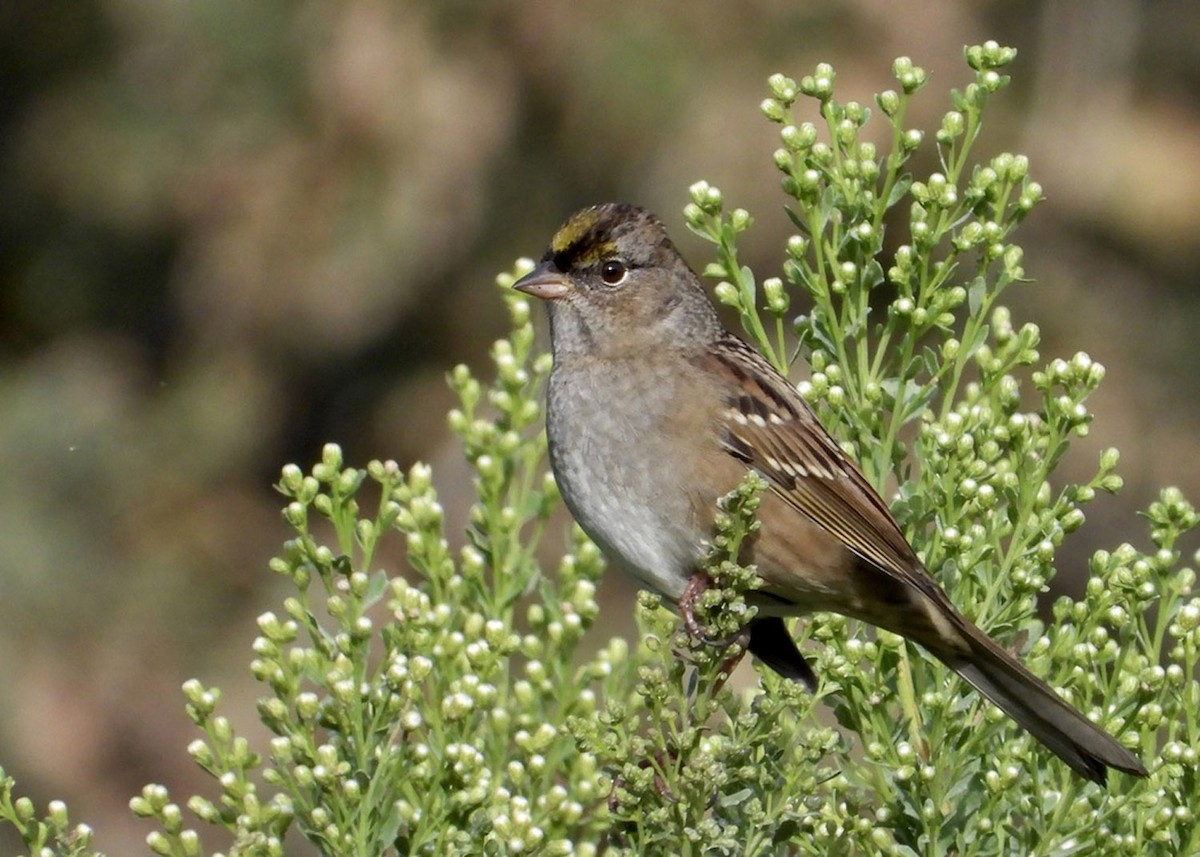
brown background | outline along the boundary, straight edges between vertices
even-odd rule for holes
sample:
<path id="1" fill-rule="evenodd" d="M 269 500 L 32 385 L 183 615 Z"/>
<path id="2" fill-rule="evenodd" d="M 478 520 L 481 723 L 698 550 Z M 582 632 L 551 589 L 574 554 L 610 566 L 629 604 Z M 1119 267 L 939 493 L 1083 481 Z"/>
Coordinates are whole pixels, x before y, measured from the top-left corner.
<path id="1" fill-rule="evenodd" d="M 337 440 L 357 465 L 373 457 L 433 460 L 447 505 L 461 509 L 467 482 L 444 428 L 445 370 L 463 360 L 486 372 L 486 347 L 506 324 L 491 280 L 518 255 L 538 255 L 560 220 L 579 205 L 626 198 L 661 212 L 697 268 L 709 258 L 680 222 L 688 183 L 705 177 L 758 217 L 744 250 L 761 277 L 777 273 L 788 228 L 770 159 L 777 133 L 757 112 L 770 72 L 801 76 L 822 60 L 836 65 L 838 97 L 865 101 L 890 81 L 891 58 L 908 53 L 932 75 L 910 118 L 932 132 L 947 106 L 945 92 L 968 81 L 961 46 L 991 38 L 1019 48 L 1014 84 L 990 111 L 981 151 L 1025 151 L 1049 197 L 1020 235 L 1033 284 L 1010 293 L 1016 319 L 1041 323 L 1046 358 L 1085 350 L 1108 367 L 1092 438 L 1068 458 L 1067 475 L 1086 478 L 1101 447 L 1120 446 L 1127 491 L 1097 503 L 1062 568 L 1078 570 L 1091 549 L 1145 537 L 1135 513 L 1169 482 L 1200 498 L 1196 435 L 1200 406 L 1199 267 L 1200 263 L 1200 7 L 1188 2 L 720 2 L 582 3 L 217 0 L 17 0 L 0 5 L 0 691 L 0 763 L 38 803 L 62 796 L 110 854 L 141 853 L 148 826 L 129 818 L 126 801 L 147 781 L 165 781 L 180 800 L 202 785 L 183 749 L 192 738 L 178 686 L 190 675 L 222 687 L 235 724 L 252 732 L 255 689 L 246 669 L 256 614 L 277 607 L 283 586 L 265 567 L 286 532 L 270 485 L 284 462 L 312 463 L 324 441 Z M 600 633 L 628 628 L 626 604 L 607 610 Z M 625 583 L 611 580 L 605 593 L 627 599 Z"/>

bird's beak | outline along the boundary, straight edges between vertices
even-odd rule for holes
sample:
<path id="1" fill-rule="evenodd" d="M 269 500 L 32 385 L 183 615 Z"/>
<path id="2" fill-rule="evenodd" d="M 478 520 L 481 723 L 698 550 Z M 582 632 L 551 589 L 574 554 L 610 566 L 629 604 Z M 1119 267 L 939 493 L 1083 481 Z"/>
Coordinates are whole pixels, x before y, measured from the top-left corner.
<path id="1" fill-rule="evenodd" d="M 514 284 L 513 288 L 526 294 L 545 300 L 557 300 L 567 295 L 570 289 L 564 275 L 553 267 L 551 262 L 543 262 L 532 271 Z"/>

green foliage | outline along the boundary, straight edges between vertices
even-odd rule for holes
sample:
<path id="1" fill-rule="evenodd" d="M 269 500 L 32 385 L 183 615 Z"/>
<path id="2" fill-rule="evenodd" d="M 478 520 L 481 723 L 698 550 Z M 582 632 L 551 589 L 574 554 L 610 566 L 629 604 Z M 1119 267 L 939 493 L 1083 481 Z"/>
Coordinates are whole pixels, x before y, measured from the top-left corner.
<path id="1" fill-rule="evenodd" d="M 571 842 L 602 796 L 596 757 L 579 751 L 564 722 L 597 714 L 597 685 L 625 659 L 625 647 L 616 641 L 579 668 L 573 665 L 579 642 L 598 611 L 592 595 L 603 564 L 596 549 L 578 534 L 552 577 L 543 575 L 534 555 L 545 522 L 558 501 L 553 479 L 546 477 L 538 395 L 550 367 L 546 356 L 534 354 L 528 303 L 509 298 L 515 330 L 492 351 L 497 378 L 488 391 L 462 366 L 450 374 L 462 406 L 449 415 L 475 473 L 476 496 L 466 545 L 454 557 L 443 529 L 443 514 L 427 466 L 418 464 L 405 473 L 393 462 L 372 462 L 364 471 L 345 467 L 339 449 L 331 444 L 309 477 L 292 465 L 284 469 L 278 488 L 289 500 L 284 515 L 298 533 L 271 567 L 292 579 L 298 593 L 283 604 L 286 617 L 260 616 L 253 671 L 270 691 L 259 703 L 260 717 L 274 734 L 266 760 L 252 755 L 214 712 L 215 694 L 189 686 L 189 713 L 208 737 L 189 748 L 195 760 L 219 781 L 223 792 L 216 802 L 195 798 L 188 804 L 200 817 L 234 831 L 237 853 L 282 854 L 282 834 L 290 822 L 324 854 L 447 853 L 577 853 Z M 372 569 L 378 541 L 398 531 L 406 541 L 408 562 L 417 583 Z M 165 834 L 154 846 L 162 854 L 190 854 L 165 819 L 169 804 L 154 800 L 149 788 L 133 809 L 162 820 Z M 258 767 L 273 796 L 263 800 L 248 774 Z M 332 548 L 315 534 L 322 522 L 332 524 Z M 368 484 L 379 499 L 364 512 Z M 479 416 L 485 398 L 493 416 Z"/>
<path id="2" fill-rule="evenodd" d="M 1055 466 L 1092 419 L 1085 403 L 1104 373 L 1085 353 L 1040 364 L 1036 325 L 1016 327 L 999 297 L 1025 274 L 1011 234 L 1042 195 L 1021 155 L 974 156 L 984 111 L 1015 52 L 990 43 L 965 51 L 975 77 L 953 100 L 935 136 L 940 171 L 918 180 L 907 168 L 925 135 L 903 124 L 908 103 L 925 83 L 925 73 L 903 58 L 893 68 L 900 88 L 875 97 L 891 138 L 885 153 L 863 138 L 871 109 L 834 100 L 834 72 L 824 64 L 799 82 L 775 75 L 762 111 L 782 127 L 775 159 L 797 233 L 787 242 L 783 276 L 758 282 L 737 257 L 737 238 L 752 222 L 706 182 L 693 185 L 687 225 L 716 244 L 716 297 L 737 310 L 748 335 L 783 372 L 803 353 L 813 369 L 800 390 L 885 495 L 928 567 L 973 618 L 1140 756 L 1152 773 L 1144 781 L 1114 775 L 1107 791 L 1080 779 L 943 668 L 897 637 L 823 614 L 796 628 L 822 681 L 815 695 L 770 673 L 740 694 L 724 685 L 730 651 L 696 642 L 648 594 L 639 599 L 637 649 L 618 638 L 583 640 L 599 616 L 594 594 L 603 559 L 576 528 L 558 545 L 543 544 L 559 496 L 546 470 L 540 399 L 550 360 L 535 348 L 528 301 L 508 288 L 522 269 L 499 278 L 513 327 L 493 348 L 494 380 L 486 384 L 460 365 L 449 376 L 460 403 L 448 418 L 472 468 L 477 497 L 461 549 L 453 550 L 428 466 L 376 462 L 355 470 L 331 444 L 309 475 L 289 464 L 279 483 L 294 536 L 271 566 L 296 589 L 279 612 L 261 615 L 251 670 L 263 687 L 258 715 L 274 737 L 257 752 L 218 712 L 220 692 L 187 682 L 187 713 L 203 733 L 188 752 L 214 778 L 216 797 L 187 800 L 191 815 L 228 833 L 228 854 L 281 855 L 287 833 L 327 855 L 454 854 L 1180 854 L 1200 851 L 1196 765 L 1200 738 L 1200 601 L 1192 593 L 1195 571 L 1180 567 L 1180 537 L 1200 522 L 1194 508 L 1171 488 L 1148 511 L 1152 551 L 1125 545 L 1095 555 L 1083 600 L 1059 599 L 1045 628 L 1034 612 L 1065 537 L 1078 528 L 1097 490 L 1119 490 L 1116 450 L 1103 452 L 1094 477 L 1083 484 L 1052 484 Z M 761 481 L 752 474 L 724 499 L 706 568 L 717 584 L 700 599 L 699 615 L 713 639 L 735 634 L 750 614 L 741 594 L 756 584 L 754 569 L 738 565 L 739 546 L 753 531 Z M 147 842 L 158 855 L 201 855 L 199 838 L 165 788 L 151 784 L 130 806 L 159 825 Z M 65 810 L 39 823 L 6 783 L 0 816 L 19 827 L 31 849 L 88 854 L 82 827 L 68 852 Z M 386 568 L 379 545 L 398 534 L 405 543 L 410 575 Z M 557 546 L 559 556 L 548 573 L 543 558 Z M 814 109 L 820 123 L 792 119 Z M 821 723 L 831 709 L 840 729 Z"/>
<path id="3" fill-rule="evenodd" d="M 80 857 L 95 854 L 91 847 L 93 830 L 86 824 L 71 826 L 66 805 L 60 800 L 51 801 L 44 817 L 38 819 L 33 802 L 27 797 L 14 797 L 14 780 L 0 768 L 0 821 L 14 827 L 31 855 L 61 855 L 65 857 Z"/>

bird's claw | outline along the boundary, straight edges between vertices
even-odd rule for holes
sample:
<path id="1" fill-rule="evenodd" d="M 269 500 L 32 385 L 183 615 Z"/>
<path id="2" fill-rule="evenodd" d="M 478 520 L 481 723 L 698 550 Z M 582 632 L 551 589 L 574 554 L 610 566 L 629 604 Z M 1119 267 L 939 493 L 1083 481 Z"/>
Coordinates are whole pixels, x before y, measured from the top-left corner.
<path id="1" fill-rule="evenodd" d="M 679 601 L 679 608 L 685 628 L 691 638 L 704 645 L 716 648 L 725 648 L 738 643 L 744 650 L 749 642 L 749 629 L 745 627 L 730 635 L 716 639 L 709 637 L 697 619 L 694 611 L 696 603 L 703 593 L 712 586 L 712 580 L 705 573 L 697 572 L 690 579 Z"/>
<path id="2" fill-rule="evenodd" d="M 679 608 L 685 629 L 691 638 L 706 646 L 723 649 L 737 645 L 739 650 L 722 661 L 717 670 L 718 679 L 713 688 L 713 693 L 719 691 L 745 655 L 750 641 L 750 627 L 746 626 L 725 637 L 714 639 L 708 636 L 695 616 L 694 610 L 697 600 L 713 583 L 706 574 L 697 571 L 690 579 L 679 601 Z"/>

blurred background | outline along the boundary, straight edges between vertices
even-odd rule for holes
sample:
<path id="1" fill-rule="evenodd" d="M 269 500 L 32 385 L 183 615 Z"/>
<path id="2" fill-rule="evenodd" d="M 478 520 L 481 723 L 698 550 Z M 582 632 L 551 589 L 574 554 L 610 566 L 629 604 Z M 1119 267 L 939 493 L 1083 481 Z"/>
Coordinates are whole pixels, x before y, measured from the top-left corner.
<path id="1" fill-rule="evenodd" d="M 444 426 L 446 369 L 465 360 L 487 376 L 486 349 L 507 324 L 492 279 L 519 255 L 538 256 L 563 217 L 583 204 L 625 198 L 658 210 L 698 269 L 709 253 L 681 224 L 688 183 L 704 177 L 757 216 L 744 256 L 764 277 L 778 272 L 788 227 L 771 158 L 777 136 L 757 110 L 772 71 L 799 77 L 824 60 L 836 66 L 838 98 L 865 101 L 891 85 L 891 59 L 908 54 L 932 76 L 910 113 L 912 124 L 933 132 L 947 106 L 946 92 L 969 81 L 961 47 L 991 38 L 1019 49 L 1012 86 L 992 103 L 979 152 L 1024 151 L 1049 197 L 1018 236 L 1034 283 L 1009 292 L 1015 320 L 1041 324 L 1046 358 L 1085 350 L 1108 367 L 1091 436 L 1067 459 L 1066 476 L 1088 478 L 1101 447 L 1119 446 L 1126 491 L 1098 501 L 1061 567 L 1067 592 L 1092 549 L 1147 540 L 1136 512 L 1172 483 L 1200 501 L 1200 336 L 1200 6 L 1180 0 L 1072 2 L 874 0 L 643 4 L 369 0 L 12 0 L 0 6 L 0 751 L 0 763 L 39 804 L 60 796 L 110 854 L 141 853 L 148 826 L 129 816 L 127 799 L 149 781 L 168 783 L 177 799 L 208 786 L 183 751 L 193 737 L 178 687 L 190 676 L 225 689 L 224 713 L 253 734 L 255 688 L 247 669 L 255 615 L 278 607 L 283 588 L 265 566 L 287 534 L 271 484 L 286 461 L 309 467 L 325 441 L 338 441 L 355 465 L 374 457 L 432 461 L 447 507 L 462 509 L 470 487 Z M 602 633 L 628 628 L 628 609 L 607 610 Z M 605 594 L 628 600 L 625 581 L 610 579 Z M 929 150 L 916 171 L 936 168 Z"/>

